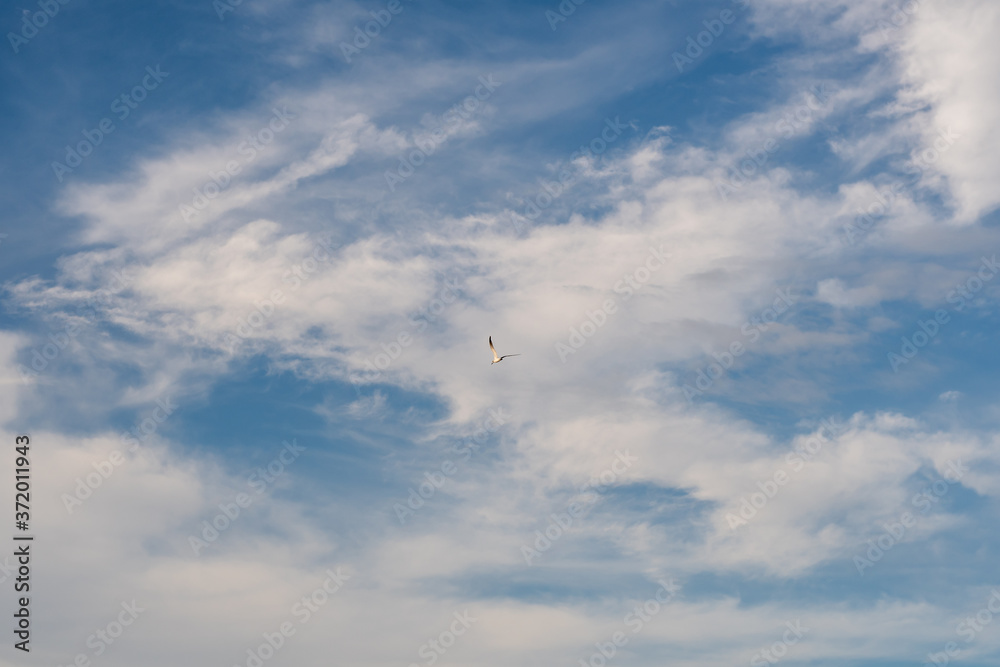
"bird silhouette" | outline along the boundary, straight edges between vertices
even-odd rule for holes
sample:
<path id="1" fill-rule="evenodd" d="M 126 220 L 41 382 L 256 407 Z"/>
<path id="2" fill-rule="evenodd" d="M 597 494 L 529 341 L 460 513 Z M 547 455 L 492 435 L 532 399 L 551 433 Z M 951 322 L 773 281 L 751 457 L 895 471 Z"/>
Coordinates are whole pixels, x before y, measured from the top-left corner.
<path id="1" fill-rule="evenodd" d="M 510 354 L 502 356 L 498 356 L 498 355 L 492 342 L 492 338 L 490 335 L 489 340 L 489 346 L 493 354 L 494 358 L 491 365 L 499 362 L 506 358 L 514 356 L 520 356 L 520 354 Z"/>

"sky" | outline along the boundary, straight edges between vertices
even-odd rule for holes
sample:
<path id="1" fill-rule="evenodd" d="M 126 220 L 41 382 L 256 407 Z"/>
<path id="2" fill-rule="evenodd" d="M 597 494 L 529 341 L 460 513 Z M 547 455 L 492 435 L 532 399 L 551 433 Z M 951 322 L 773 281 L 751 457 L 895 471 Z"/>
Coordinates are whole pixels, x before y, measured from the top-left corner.
<path id="1" fill-rule="evenodd" d="M 18 436 L 29 437 L 29 525 L 10 534 L 30 534 L 30 653 L 8 632 L 0 665 L 465 666 L 811 666 L 998 665 L 1000 406 L 997 386 L 1000 207 L 1000 5 L 990 0 L 830 0 L 451 2 L 440 0 L 200 0 L 154 1 L 32 0 L 3 6 L 0 69 L 0 442 L 0 476 L 13 480 Z M 20 608 L 14 540 L 0 554 L 0 609 L 10 620 Z M 489 336 L 501 355 L 518 354 L 491 365 Z"/>

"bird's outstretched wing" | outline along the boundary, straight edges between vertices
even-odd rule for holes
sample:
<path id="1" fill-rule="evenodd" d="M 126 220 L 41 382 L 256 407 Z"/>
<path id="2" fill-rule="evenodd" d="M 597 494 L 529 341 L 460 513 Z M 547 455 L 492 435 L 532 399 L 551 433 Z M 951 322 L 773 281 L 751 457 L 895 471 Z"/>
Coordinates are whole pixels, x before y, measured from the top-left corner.
<path id="1" fill-rule="evenodd" d="M 498 355 L 492 342 L 492 339 L 490 335 L 489 340 L 489 346 L 491 350 L 493 352 L 494 360 L 499 362 L 500 358 Z"/>
<path id="2" fill-rule="evenodd" d="M 521 356 L 521 353 L 516 353 L 518 354 L 511 354 L 500 357 L 500 360 L 510 357 L 517 356 Z"/>

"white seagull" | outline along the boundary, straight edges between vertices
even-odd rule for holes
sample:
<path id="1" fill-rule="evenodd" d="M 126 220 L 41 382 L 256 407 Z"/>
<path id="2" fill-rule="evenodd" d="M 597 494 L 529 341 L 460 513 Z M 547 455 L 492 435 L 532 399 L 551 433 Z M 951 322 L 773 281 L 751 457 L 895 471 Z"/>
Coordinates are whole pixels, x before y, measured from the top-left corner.
<path id="1" fill-rule="evenodd" d="M 490 335 L 489 340 L 489 346 L 493 354 L 494 358 L 491 364 L 494 364 L 499 362 L 506 358 L 514 356 L 520 356 L 520 354 L 511 354 L 502 356 L 498 356 L 496 351 L 492 342 L 492 338 Z"/>

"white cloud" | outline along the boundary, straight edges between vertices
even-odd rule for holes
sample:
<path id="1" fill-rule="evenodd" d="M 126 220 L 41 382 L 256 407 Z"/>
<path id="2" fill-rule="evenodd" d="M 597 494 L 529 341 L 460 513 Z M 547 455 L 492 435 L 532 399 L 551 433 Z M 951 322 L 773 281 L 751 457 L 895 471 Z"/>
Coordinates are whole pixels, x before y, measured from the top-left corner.
<path id="1" fill-rule="evenodd" d="M 536 221 L 523 235 L 512 234 L 504 212 L 465 193 L 432 212 L 418 210 L 419 186 L 413 181 L 387 204 L 381 170 L 421 133 L 386 121 L 394 94 L 412 104 L 418 93 L 394 89 L 405 76 L 439 85 L 461 67 L 412 65 L 365 97 L 324 80 L 301 98 L 301 119 L 200 214 L 186 222 L 177 209 L 269 110 L 219 122 L 217 140 L 180 139 L 120 178 L 68 188 L 59 210 L 85 218 L 83 242 L 103 244 L 60 259 L 54 279 L 29 278 L 9 287 L 17 307 L 67 322 L 67 310 L 107 290 L 112 269 L 131 276 L 65 358 L 105 381 L 67 389 L 108 408 L 135 408 L 170 389 L 194 397 L 254 353 L 304 379 L 347 381 L 406 332 L 412 339 L 376 380 L 440 399 L 447 414 L 415 431 L 410 469 L 443 457 L 440 441 L 472 433 L 491 408 L 503 407 L 510 418 L 485 450 L 444 485 L 408 525 L 399 526 L 390 510 L 352 505 L 333 489 L 308 500 L 289 492 L 261 498 L 203 557 L 188 554 L 187 536 L 246 484 L 227 464 L 160 438 L 129 459 L 71 516 L 57 499 L 121 443 L 107 427 L 84 437 L 39 430 L 40 528 L 49 543 L 77 547 L 39 557 L 55 578 L 38 606 L 65 610 L 51 617 L 53 662 L 82 651 L 86 636 L 133 596 L 150 609 L 107 664 L 139 659 L 175 665 L 183 650 L 235 664 L 339 563 L 355 577 L 281 654 L 298 665 L 328 659 L 331 640 L 345 663 L 418 661 L 417 648 L 448 625 L 450 612 L 472 607 L 480 621 L 447 657 L 467 664 L 548 664 L 590 651 L 616 629 L 642 591 L 621 588 L 625 575 L 691 577 L 704 572 L 791 581 L 850 558 L 885 523 L 909 507 L 922 475 L 943 475 L 958 458 L 971 467 L 960 488 L 992 501 L 999 490 L 995 436 L 944 432 L 902 413 L 862 411 L 741 528 L 731 529 L 727 516 L 779 470 L 789 471 L 788 450 L 809 443 L 814 424 L 780 439 L 708 401 L 688 405 L 679 389 L 736 339 L 749 348 L 744 361 L 842 359 L 872 330 L 896 326 L 888 317 L 871 315 L 867 331 L 839 321 L 821 330 L 796 316 L 816 308 L 867 309 L 896 298 L 935 304 L 958 274 L 945 260 L 981 246 L 983 237 L 956 228 L 940 262 L 922 257 L 919 237 L 949 222 L 968 224 L 995 205 L 991 63 L 959 69 L 987 39 L 996 11 L 970 0 L 956 13 L 925 1 L 919 17 L 886 49 L 870 42 L 880 9 L 853 3 L 820 31 L 840 3 L 760 2 L 752 23 L 767 35 L 789 31 L 823 45 L 867 32 L 858 50 L 890 58 L 845 85 L 785 141 L 807 137 L 882 98 L 870 117 L 888 125 L 830 141 L 852 182 L 814 192 L 807 169 L 771 162 L 724 200 L 716 187 L 742 155 L 773 135 L 781 118 L 805 104 L 805 64 L 791 65 L 775 104 L 723 127 L 721 147 L 694 146 L 658 130 L 597 160 L 572 165 L 581 183 L 559 201 L 577 210 L 565 219 Z M 803 604 L 787 601 L 748 606 L 730 595 L 672 603 L 630 648 L 638 664 L 669 646 L 699 653 L 698 665 L 745 661 L 785 621 L 807 616 L 817 633 L 795 650 L 796 659 L 899 657 L 900 641 L 949 636 L 947 613 L 931 603 Z M 865 242 L 899 249 L 896 257 L 873 260 L 841 242 L 842 226 L 883 184 L 855 175 L 901 152 L 920 154 L 951 123 L 962 136 L 920 182 L 957 206 L 953 220 L 909 189 Z M 519 551 L 583 483 L 609 469 L 621 449 L 639 458 L 590 512 L 530 569 Z M 33 386 L 21 385 L 14 366 L 35 342 L 3 335 L 0 423 L 16 423 L 25 402 L 58 390 L 59 364 Z M 598 592 L 585 600 L 547 604 L 517 598 L 501 585 L 511 573 L 526 587 L 576 571 Z M 456 139 L 543 117 L 601 95 L 582 89 L 565 99 L 513 104 L 511 114 L 485 115 Z M 373 386 L 344 406 L 326 400 L 316 412 L 334 424 L 389 418 L 392 391 Z M 764 394 L 799 408 L 832 390 L 808 370 L 796 367 Z M 531 85 L 561 76 L 557 91 L 572 86 L 608 52 L 598 47 L 530 76 Z M 789 316 L 752 343 L 740 329 L 772 304 L 777 287 L 800 295 Z M 555 348 L 610 301 L 616 307 L 564 364 Z M 930 542 L 968 517 L 938 509 L 905 538 Z M 351 545 L 333 527 L 347 514 L 364 518 L 365 544 Z M 486 343 L 488 335 L 522 356 L 491 368 Z M 316 24 L 308 49 L 320 49 L 336 38 L 329 24 Z M 140 376 L 124 388 L 108 377 L 112 362 Z M 457 299 L 432 311 L 448 280 L 457 283 Z M 455 152 L 449 157 L 470 170 L 481 155 Z M 658 518 L 684 502 L 683 521 Z M 534 175 L 506 175 L 532 192 Z M 407 489 L 394 487 L 384 494 L 386 508 Z M 664 251 L 671 256 L 653 270 L 647 260 Z M 399 211 L 389 228 L 377 217 Z M 626 275 L 644 286 L 626 291 Z M 962 29 L 961 16 L 981 21 Z M 749 378 L 729 396 L 762 379 Z M 372 436 L 372 450 L 390 446 Z"/>

